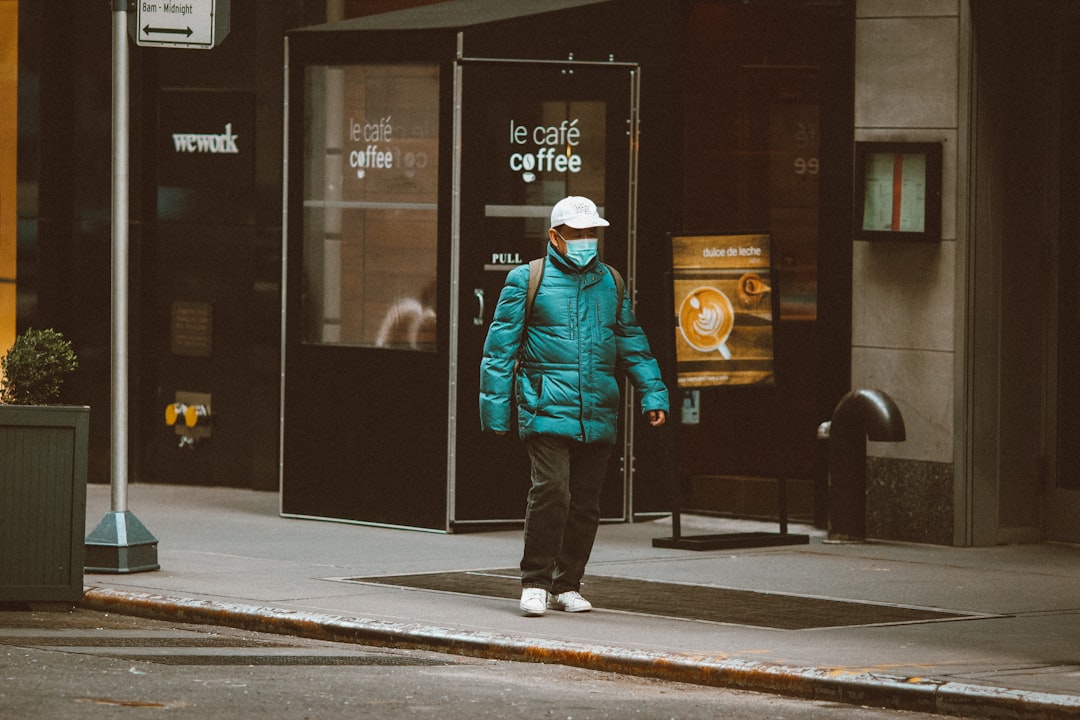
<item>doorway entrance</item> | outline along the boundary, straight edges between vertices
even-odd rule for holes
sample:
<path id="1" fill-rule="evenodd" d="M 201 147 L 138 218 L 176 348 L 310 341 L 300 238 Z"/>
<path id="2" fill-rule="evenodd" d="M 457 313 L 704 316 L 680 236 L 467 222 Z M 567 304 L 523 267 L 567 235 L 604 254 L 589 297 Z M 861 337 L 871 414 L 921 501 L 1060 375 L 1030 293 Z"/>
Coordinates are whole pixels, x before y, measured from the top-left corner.
<path id="1" fill-rule="evenodd" d="M 1075 362 L 1080 350 L 1080 52 L 1075 43 L 1065 41 L 1063 49 L 1063 69 L 1061 74 L 1062 110 L 1061 126 L 1063 150 L 1060 154 L 1062 160 L 1061 221 L 1058 278 L 1058 322 L 1056 364 L 1058 377 L 1056 439 L 1056 471 L 1047 504 L 1049 517 L 1049 535 L 1051 539 L 1069 542 L 1080 542 L 1080 445 L 1075 441 L 1080 435 L 1080 363 Z M 1069 4 L 1069 18 L 1054 27 L 1064 27 L 1063 37 L 1071 39 L 1080 28 L 1080 10 Z"/>
<path id="2" fill-rule="evenodd" d="M 633 284 L 634 193 L 637 128 L 637 65 L 614 63 L 472 62 L 460 63 L 461 96 L 460 211 L 456 297 L 459 306 L 452 359 L 451 468 L 451 522 L 453 526 L 523 519 L 530 474 L 526 453 L 516 437 L 481 434 L 478 407 L 480 361 L 487 329 L 508 270 L 545 254 L 552 206 L 568 194 L 591 197 L 611 224 L 602 235 L 601 257 Z M 624 459 L 632 454 L 629 438 L 614 453 L 601 502 L 602 518 L 623 520 L 629 514 L 627 488 L 631 478 Z"/>
<path id="3" fill-rule="evenodd" d="M 973 172 L 974 225 L 971 242 L 972 318 L 970 376 L 971 490 L 969 543 L 983 545 L 1046 540 L 1080 542 L 1080 456 L 1075 439 L 1080 428 L 1080 379 L 1075 356 L 1080 347 L 1080 176 L 1076 167 L 1080 159 L 1080 57 L 1071 34 L 1080 28 L 1080 9 L 1065 0 L 1037 0 L 1022 6 L 1004 3 L 973 7 L 975 58 Z"/>

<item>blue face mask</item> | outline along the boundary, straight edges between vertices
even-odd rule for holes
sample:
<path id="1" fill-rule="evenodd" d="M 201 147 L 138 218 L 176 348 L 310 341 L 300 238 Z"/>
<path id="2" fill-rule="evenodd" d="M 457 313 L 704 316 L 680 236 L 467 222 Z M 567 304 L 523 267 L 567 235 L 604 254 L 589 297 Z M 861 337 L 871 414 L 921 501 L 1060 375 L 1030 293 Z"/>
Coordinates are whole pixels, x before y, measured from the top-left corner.
<path id="1" fill-rule="evenodd" d="M 580 239 L 565 240 L 566 246 L 565 258 L 576 267 L 580 269 L 584 268 L 596 257 L 598 248 L 598 238 L 586 238 Z"/>

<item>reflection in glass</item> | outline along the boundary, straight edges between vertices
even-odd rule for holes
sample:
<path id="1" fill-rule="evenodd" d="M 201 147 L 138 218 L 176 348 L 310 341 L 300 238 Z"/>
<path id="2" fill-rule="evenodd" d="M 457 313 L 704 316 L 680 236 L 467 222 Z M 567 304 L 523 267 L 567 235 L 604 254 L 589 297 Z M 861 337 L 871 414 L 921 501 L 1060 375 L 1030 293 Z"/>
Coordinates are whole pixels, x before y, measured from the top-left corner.
<path id="1" fill-rule="evenodd" d="M 434 65 L 368 65 L 360 66 L 311 66 L 306 71 L 305 96 L 303 339 L 306 343 L 434 350 L 438 167 L 438 67 Z"/>
<path id="2" fill-rule="evenodd" d="M 387 311 L 382 320 L 375 341 L 375 347 L 407 349 L 433 349 L 435 341 L 435 327 L 436 313 L 433 301 L 433 286 L 421 298 L 411 297 L 403 297 L 395 301 Z"/>

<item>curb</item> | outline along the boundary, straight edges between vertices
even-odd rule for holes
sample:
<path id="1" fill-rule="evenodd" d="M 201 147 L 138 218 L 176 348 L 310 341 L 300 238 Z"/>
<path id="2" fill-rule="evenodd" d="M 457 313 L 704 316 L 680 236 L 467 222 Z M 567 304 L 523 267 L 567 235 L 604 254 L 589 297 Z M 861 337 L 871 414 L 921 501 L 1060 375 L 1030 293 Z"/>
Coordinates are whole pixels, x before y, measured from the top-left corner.
<path id="1" fill-rule="evenodd" d="M 250 631 L 298 636 L 312 639 L 404 649 L 415 649 L 489 659 L 549 663 L 657 679 L 818 700 L 964 717 L 1027 720 L 1062 720 L 1080 718 L 1080 696 L 1035 692 L 914 677 L 906 677 L 824 668 L 798 667 L 718 657 L 681 655 L 452 629 L 221 602 L 91 587 L 86 590 L 80 605 L 87 609 L 172 621 L 227 626 Z"/>

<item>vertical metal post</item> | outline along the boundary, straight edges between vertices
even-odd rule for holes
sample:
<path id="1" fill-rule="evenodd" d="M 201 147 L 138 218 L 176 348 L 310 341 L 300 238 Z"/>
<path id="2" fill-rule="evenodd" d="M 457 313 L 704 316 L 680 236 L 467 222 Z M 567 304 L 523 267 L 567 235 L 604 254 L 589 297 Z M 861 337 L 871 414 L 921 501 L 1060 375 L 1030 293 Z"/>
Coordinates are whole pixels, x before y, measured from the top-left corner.
<path id="1" fill-rule="evenodd" d="M 633 308 L 637 309 L 637 217 L 640 117 L 640 66 L 635 66 L 629 70 L 630 111 L 627 120 L 627 132 L 629 163 L 628 171 L 629 179 L 627 190 L 628 203 L 627 264 L 626 292 Z M 623 456 L 624 516 L 627 522 L 634 522 L 634 476 L 636 468 L 635 425 L 637 401 L 636 392 L 628 377 L 622 380 L 624 402 L 621 410 L 624 420 Z"/>
<path id="2" fill-rule="evenodd" d="M 112 192 L 111 215 L 112 262 L 111 349 L 112 424 L 111 451 L 112 510 L 117 513 L 127 511 L 128 388 L 127 379 L 128 357 L 128 315 L 129 195 L 129 48 L 126 34 L 127 14 L 124 0 L 115 3 L 122 8 L 113 11 L 112 50 Z"/>
<path id="3" fill-rule="evenodd" d="M 448 411 L 449 425 L 447 439 L 447 498 L 445 524 L 446 530 L 451 530 L 457 516 L 456 502 L 457 496 L 456 479 L 458 414 L 459 330 L 460 298 L 461 207 L 463 124 L 463 77 L 464 33 L 459 31 L 456 38 L 456 55 L 453 67 L 452 110 L 452 142 L 450 250 L 450 300 L 448 312 L 450 326 L 448 360 Z"/>
<path id="4" fill-rule="evenodd" d="M 86 572 L 123 573 L 157 570 L 157 540 L 127 508 L 128 450 L 128 371 L 129 139 L 129 61 L 127 0 L 114 0 L 112 40 L 112 290 L 111 381 L 112 385 L 111 462 L 111 510 L 86 538 Z"/>
<path id="5" fill-rule="evenodd" d="M 289 39 L 287 35 L 283 38 L 283 117 L 282 150 L 282 218 L 280 296 L 280 315 L 279 319 L 280 339 L 279 374 L 278 463 L 278 505 L 279 513 L 283 513 L 284 483 L 284 463 L 285 453 L 284 446 L 286 382 L 287 317 L 289 278 L 288 260 L 289 256 L 289 199 L 290 151 L 290 56 Z"/>

